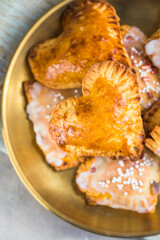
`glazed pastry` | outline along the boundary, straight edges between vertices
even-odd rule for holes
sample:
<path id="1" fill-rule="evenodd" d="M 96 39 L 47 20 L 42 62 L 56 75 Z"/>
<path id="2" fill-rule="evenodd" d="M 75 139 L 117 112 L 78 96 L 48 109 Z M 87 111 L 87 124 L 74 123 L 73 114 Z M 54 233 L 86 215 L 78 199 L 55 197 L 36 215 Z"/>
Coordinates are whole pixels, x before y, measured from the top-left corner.
<path id="1" fill-rule="evenodd" d="M 146 42 L 146 37 L 144 33 L 138 28 L 136 27 L 132 27 L 127 25 L 123 25 L 122 27 L 121 25 L 121 31 L 123 39 L 124 46 L 132 62 L 134 70 L 136 71 L 140 94 L 141 94 L 141 106 L 143 114 L 147 109 L 149 109 L 154 102 L 160 97 L 160 82 L 158 70 L 151 62 L 147 56 L 146 56 L 144 47 Z"/>
<path id="2" fill-rule="evenodd" d="M 142 152 L 143 146 L 142 144 L 144 135 L 143 127 L 140 108 L 140 97 L 138 91 L 138 85 L 136 80 L 136 76 L 131 70 L 131 69 L 122 64 L 110 61 L 94 65 L 88 72 L 83 81 L 82 85 L 83 97 L 71 98 L 58 104 L 54 109 L 52 113 L 49 128 L 51 136 L 64 151 L 71 152 L 75 152 L 79 155 L 94 156 L 104 156 L 116 158 L 122 157 L 129 157 L 132 159 L 138 158 Z"/>
<path id="3" fill-rule="evenodd" d="M 145 143 L 146 147 L 147 147 L 153 151 L 156 155 L 160 156 L 160 98 L 152 107 L 148 112 L 147 111 L 143 118 L 144 122 L 144 124 L 147 135 L 149 135 L 153 138 L 147 138 L 145 141 Z"/>
<path id="4" fill-rule="evenodd" d="M 81 164 L 77 171 L 76 179 L 76 183 L 78 187 L 86 196 L 87 202 L 92 205 L 105 205 L 114 208 L 118 208 L 135 211 L 141 213 L 147 213 L 155 211 L 155 207 L 157 203 L 157 196 L 160 192 L 160 188 L 159 181 L 160 181 L 158 160 L 153 160 L 153 153 L 145 151 L 143 159 L 135 161 L 121 160 L 116 160 L 114 161 L 106 157 L 96 157 Z"/>
<path id="5" fill-rule="evenodd" d="M 145 128 L 147 134 L 153 130 L 155 126 L 160 126 L 160 99 L 158 99 L 158 101 L 147 111 L 143 117 Z"/>
<path id="6" fill-rule="evenodd" d="M 73 89 L 65 91 L 58 91 L 50 89 L 44 86 L 37 82 L 28 82 L 30 81 L 24 83 L 24 88 L 25 92 L 28 102 L 26 110 L 28 114 L 29 119 L 32 121 L 35 134 L 36 134 L 36 142 L 43 152 L 48 163 L 52 165 L 56 170 L 62 170 L 73 167 L 77 166 L 80 161 L 83 161 L 83 158 L 77 158 L 74 152 L 72 155 L 62 151 L 57 145 L 51 138 L 48 129 L 50 115 L 56 104 L 64 99 L 68 98 L 70 96 L 81 96 L 81 89 Z"/>
<path id="7" fill-rule="evenodd" d="M 150 132 L 150 136 L 153 138 L 147 138 L 145 141 L 145 146 L 149 148 L 151 150 L 158 156 L 160 157 L 160 126 L 155 126 L 153 130 Z"/>
<path id="8" fill-rule="evenodd" d="M 146 54 L 147 54 L 154 65 L 155 66 L 159 69 L 160 69 L 160 28 L 148 39 L 146 44 L 145 47 Z"/>
<path id="9" fill-rule="evenodd" d="M 90 67 L 96 63 L 111 60 L 117 61 L 126 65 L 130 65 L 130 61 L 121 42 L 119 19 L 113 7 L 109 4 L 100 0 L 93 1 L 91 0 L 81 0 L 71 4 L 65 11 L 62 17 L 63 32 L 59 37 L 42 42 L 34 46 L 30 51 L 28 56 L 28 60 L 35 79 L 47 87 L 55 89 L 63 89 L 79 87 L 81 86 L 83 78 Z"/>

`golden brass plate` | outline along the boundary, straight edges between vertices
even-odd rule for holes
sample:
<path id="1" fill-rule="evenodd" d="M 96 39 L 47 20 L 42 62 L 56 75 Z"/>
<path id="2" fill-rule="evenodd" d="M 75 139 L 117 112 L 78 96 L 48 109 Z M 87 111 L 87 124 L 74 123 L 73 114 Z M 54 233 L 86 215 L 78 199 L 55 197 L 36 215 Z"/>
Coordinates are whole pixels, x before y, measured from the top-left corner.
<path id="1" fill-rule="evenodd" d="M 115 210 L 107 207 L 95 206 L 90 206 L 86 205 L 85 200 L 76 189 L 73 183 L 75 173 L 75 169 L 57 173 L 45 163 L 43 155 L 36 144 L 31 122 L 27 118 L 25 111 L 25 107 L 26 103 L 22 87 L 22 82 L 33 78 L 28 66 L 26 59 L 27 53 L 32 45 L 42 40 L 57 36 L 60 32 L 59 19 L 63 10 L 71 0 L 65 0 L 45 14 L 31 29 L 24 38 L 19 46 L 12 59 L 6 76 L 3 93 L 2 106 L 2 119 L 4 140 L 12 163 L 17 173 L 27 188 L 42 205 L 56 214 L 65 220 L 77 226 L 96 233 L 113 236 L 124 237 L 136 237 L 156 234 L 160 233 L 160 202 L 154 214 L 145 214 L 141 215 L 136 213 L 122 210 Z M 130 24 L 138 26 L 147 33 L 151 33 L 158 28 L 160 12 L 159 0 L 136 0 L 132 1 L 120 0 L 109 0 L 115 7 L 122 20 L 122 24 Z"/>

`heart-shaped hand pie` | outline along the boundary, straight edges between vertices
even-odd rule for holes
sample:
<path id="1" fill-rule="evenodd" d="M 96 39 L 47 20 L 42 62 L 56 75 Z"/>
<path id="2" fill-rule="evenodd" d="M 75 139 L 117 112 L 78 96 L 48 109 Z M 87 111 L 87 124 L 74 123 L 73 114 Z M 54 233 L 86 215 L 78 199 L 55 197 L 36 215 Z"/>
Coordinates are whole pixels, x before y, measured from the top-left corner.
<path id="1" fill-rule="evenodd" d="M 109 4 L 100 0 L 93 1 L 91 0 L 81 0 L 71 4 L 65 11 L 62 18 L 63 32 L 59 37 L 42 42 L 33 47 L 30 52 L 28 58 L 30 66 L 36 80 L 49 88 L 60 89 L 72 88 L 81 86 L 83 78 L 91 66 L 99 62 L 103 62 L 109 60 L 113 60 L 130 66 L 130 61 L 122 44 L 120 32 L 119 19 L 113 7 Z"/>
<path id="2" fill-rule="evenodd" d="M 141 154 L 143 147 L 142 143 L 143 141 L 144 133 L 140 109 L 140 98 L 135 74 L 131 70 L 131 69 L 122 64 L 111 61 L 107 61 L 107 62 L 96 64 L 89 70 L 83 81 L 82 85 L 83 97 L 71 98 L 58 104 L 52 112 L 49 128 L 51 136 L 63 150 L 70 152 L 75 152 L 80 155 L 87 155 L 92 156 L 103 155 L 114 158 L 130 157 L 132 159 L 136 158 Z"/>

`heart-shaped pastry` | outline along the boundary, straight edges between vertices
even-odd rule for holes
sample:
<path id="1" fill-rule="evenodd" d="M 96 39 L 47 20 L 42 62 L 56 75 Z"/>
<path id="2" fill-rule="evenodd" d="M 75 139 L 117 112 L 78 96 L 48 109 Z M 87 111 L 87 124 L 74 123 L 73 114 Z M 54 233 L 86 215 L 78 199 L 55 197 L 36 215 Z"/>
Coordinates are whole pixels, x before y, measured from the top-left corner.
<path id="1" fill-rule="evenodd" d="M 141 153 L 144 145 L 142 145 L 144 134 L 140 108 L 140 98 L 138 90 L 138 85 L 136 80 L 136 76 L 131 69 L 124 65 L 113 61 L 107 61 L 107 62 L 96 64 L 89 70 L 84 79 L 82 85 L 83 97 L 71 98 L 58 104 L 53 111 L 50 119 L 49 128 L 51 136 L 63 150 L 70 152 L 75 152 L 80 155 L 85 155 L 92 156 L 103 155 L 114 158 L 130 157 L 132 159 L 137 158 Z"/>
<path id="2" fill-rule="evenodd" d="M 109 60 L 113 60 L 130 66 L 130 61 L 122 44 L 119 23 L 119 19 L 114 8 L 109 4 L 100 0 L 93 1 L 91 0 L 81 0 L 73 3 L 66 9 L 62 17 L 63 32 L 56 38 L 45 41 L 35 45 L 30 51 L 28 58 L 30 66 L 36 80 L 49 88 L 60 89 L 72 88 L 81 86 L 83 78 L 91 66 L 97 63 Z"/>

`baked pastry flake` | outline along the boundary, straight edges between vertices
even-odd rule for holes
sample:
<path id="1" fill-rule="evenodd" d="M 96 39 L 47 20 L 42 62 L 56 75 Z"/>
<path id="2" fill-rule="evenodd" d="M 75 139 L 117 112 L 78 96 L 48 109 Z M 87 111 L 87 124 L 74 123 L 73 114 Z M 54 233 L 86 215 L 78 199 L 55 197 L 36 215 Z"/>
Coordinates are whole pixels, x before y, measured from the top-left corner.
<path id="1" fill-rule="evenodd" d="M 145 141 L 145 146 L 149 148 L 151 150 L 157 155 L 160 157 L 160 98 L 145 114 L 143 117 L 145 130 L 147 134 L 148 138 Z"/>
<path id="2" fill-rule="evenodd" d="M 149 148 L 151 150 L 158 156 L 160 157 L 160 126 L 155 126 L 153 130 L 150 133 L 151 138 L 146 138 L 145 141 L 145 146 Z"/>
<path id="3" fill-rule="evenodd" d="M 159 101 L 155 102 L 155 103 L 144 115 L 143 117 L 145 129 L 147 134 L 153 130 L 155 128 L 153 127 L 160 126 L 160 99 L 157 100 Z"/>

